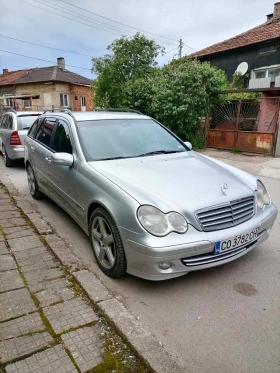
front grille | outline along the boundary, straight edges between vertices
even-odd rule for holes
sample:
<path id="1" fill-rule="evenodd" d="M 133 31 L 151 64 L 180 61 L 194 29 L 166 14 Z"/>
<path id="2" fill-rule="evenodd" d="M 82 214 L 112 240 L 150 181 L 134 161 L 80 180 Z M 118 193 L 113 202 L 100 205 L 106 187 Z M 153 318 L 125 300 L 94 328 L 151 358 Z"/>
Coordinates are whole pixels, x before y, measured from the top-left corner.
<path id="1" fill-rule="evenodd" d="M 203 209 L 196 212 L 196 216 L 200 225 L 203 230 L 207 232 L 219 230 L 235 226 L 250 219 L 254 214 L 254 196 L 250 196 L 224 204 L 213 206 L 206 209 Z"/>

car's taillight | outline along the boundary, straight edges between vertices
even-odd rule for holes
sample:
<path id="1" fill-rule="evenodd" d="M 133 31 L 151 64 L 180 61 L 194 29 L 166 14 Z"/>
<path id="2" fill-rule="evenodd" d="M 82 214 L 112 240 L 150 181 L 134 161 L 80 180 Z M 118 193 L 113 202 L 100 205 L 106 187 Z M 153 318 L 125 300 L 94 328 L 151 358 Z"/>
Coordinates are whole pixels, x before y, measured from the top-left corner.
<path id="1" fill-rule="evenodd" d="M 18 131 L 14 131 L 11 133 L 10 140 L 10 145 L 22 145 L 18 134 Z"/>

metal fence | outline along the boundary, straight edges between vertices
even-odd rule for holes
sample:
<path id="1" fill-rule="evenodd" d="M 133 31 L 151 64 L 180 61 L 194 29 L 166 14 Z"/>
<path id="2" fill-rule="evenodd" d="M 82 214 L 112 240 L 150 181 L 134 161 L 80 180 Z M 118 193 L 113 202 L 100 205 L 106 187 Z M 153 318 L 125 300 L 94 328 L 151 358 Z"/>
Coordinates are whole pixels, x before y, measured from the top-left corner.
<path id="1" fill-rule="evenodd" d="M 274 155 L 276 143 L 276 136 L 279 124 L 280 97 L 265 97 L 260 99 L 235 100 L 226 102 L 214 108 L 207 118 L 206 142 L 208 147 L 226 149 L 230 149 L 234 148 L 241 151 Z"/>

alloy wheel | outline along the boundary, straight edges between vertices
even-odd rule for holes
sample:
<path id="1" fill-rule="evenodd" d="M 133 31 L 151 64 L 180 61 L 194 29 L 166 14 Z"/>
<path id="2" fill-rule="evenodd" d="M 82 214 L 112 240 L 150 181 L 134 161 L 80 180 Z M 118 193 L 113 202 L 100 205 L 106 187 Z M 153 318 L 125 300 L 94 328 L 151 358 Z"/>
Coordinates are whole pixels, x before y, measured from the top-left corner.
<path id="1" fill-rule="evenodd" d="M 101 266 L 106 269 L 110 269 L 114 266 L 116 259 L 115 241 L 111 230 L 109 226 L 105 220 L 101 216 L 96 216 L 92 223 L 92 228 L 91 233 L 93 246 L 94 252 L 95 250 L 96 257 Z"/>

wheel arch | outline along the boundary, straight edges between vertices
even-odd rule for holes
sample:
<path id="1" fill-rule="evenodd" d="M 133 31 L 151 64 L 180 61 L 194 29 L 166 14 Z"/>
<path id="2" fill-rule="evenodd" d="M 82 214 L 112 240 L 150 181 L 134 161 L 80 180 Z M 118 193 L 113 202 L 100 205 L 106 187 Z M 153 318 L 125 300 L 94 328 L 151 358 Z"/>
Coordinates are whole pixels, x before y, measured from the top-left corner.
<path id="1" fill-rule="evenodd" d="M 101 208 L 103 208 L 110 216 L 114 222 L 117 227 L 116 219 L 115 221 L 114 217 L 108 208 L 104 204 L 99 201 L 94 201 L 89 205 L 87 213 L 87 224 L 89 234 L 90 232 L 90 226 L 89 228 L 90 223 L 90 219 L 93 212 L 95 210 L 100 207 Z"/>

